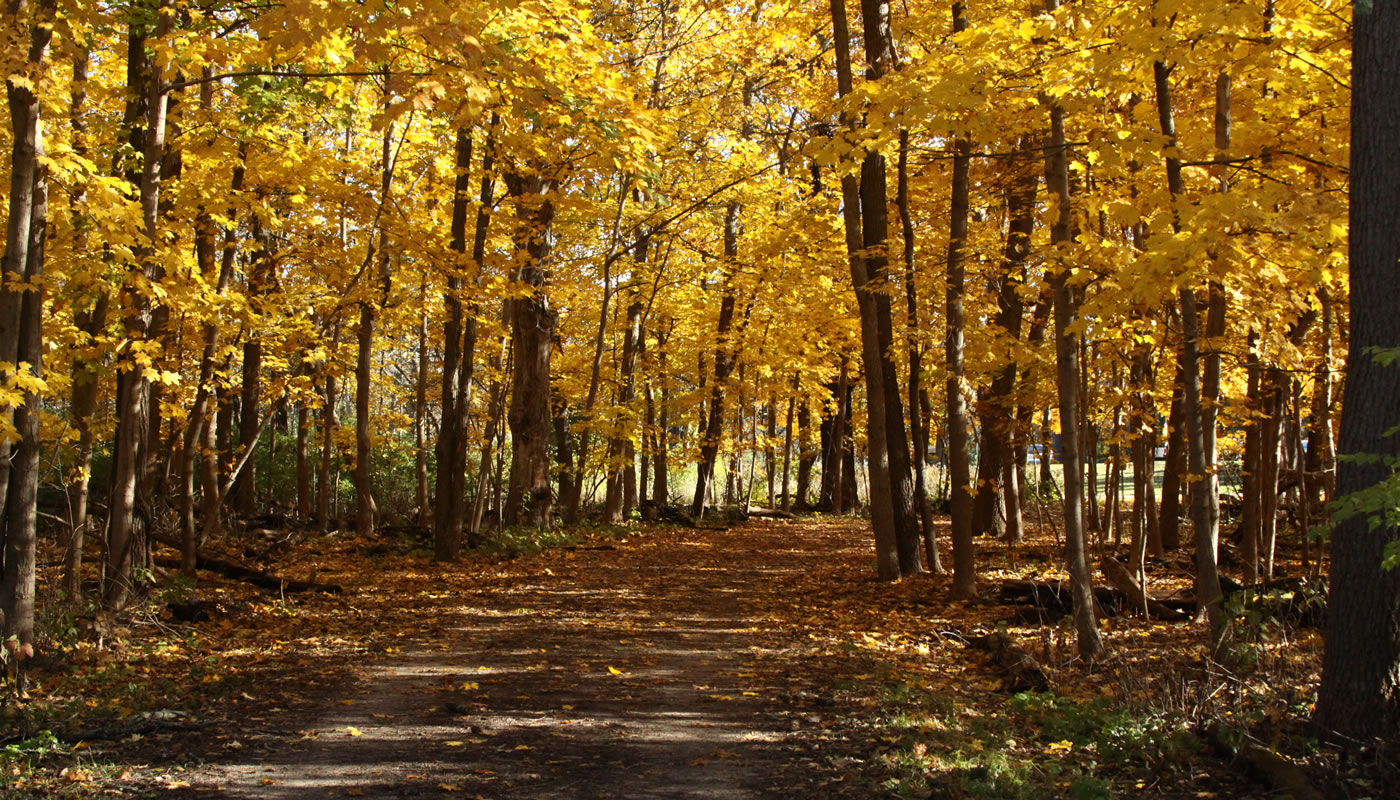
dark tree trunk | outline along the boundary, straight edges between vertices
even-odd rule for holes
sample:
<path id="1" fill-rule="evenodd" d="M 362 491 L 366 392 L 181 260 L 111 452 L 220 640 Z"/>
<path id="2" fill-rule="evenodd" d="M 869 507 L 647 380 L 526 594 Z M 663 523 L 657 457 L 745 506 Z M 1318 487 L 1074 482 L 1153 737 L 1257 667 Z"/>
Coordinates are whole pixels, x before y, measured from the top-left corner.
<path id="1" fill-rule="evenodd" d="M 811 471 L 818 455 L 811 447 L 811 411 L 808 403 L 804 397 L 798 404 L 797 421 L 799 431 L 798 438 L 798 465 L 793 508 L 798 511 L 810 510 Z"/>
<path id="2" fill-rule="evenodd" d="M 100 359 L 76 355 L 73 360 L 70 405 L 70 419 L 78 435 L 68 491 L 69 527 L 62 588 L 69 598 L 77 598 L 81 590 L 81 569 L 84 542 L 89 523 L 88 505 L 94 441 L 92 417 L 96 409 Z M 83 117 L 86 107 L 90 53 L 83 47 L 73 59 L 73 83 L 70 108 L 73 150 L 76 156 L 88 157 L 86 124 Z M 105 288 L 91 284 L 82 300 L 83 307 L 74 312 L 74 326 L 82 335 L 81 345 L 90 346 L 105 326 L 110 294 Z M 87 212 L 87 186 L 79 185 L 70 201 L 73 212 L 74 245 L 77 252 L 87 249 L 92 221 Z"/>
<path id="3" fill-rule="evenodd" d="M 324 379 L 324 391 L 319 430 L 321 437 L 320 465 L 317 481 L 317 504 L 316 519 L 320 528 L 323 532 L 330 529 L 331 520 L 332 494 L 335 488 L 332 478 L 332 468 L 334 453 L 334 430 L 336 426 L 337 380 L 334 374 L 327 374 Z"/>
<path id="4" fill-rule="evenodd" d="M 899 543 L 900 533 L 892 500 L 891 465 L 888 450 L 885 386 L 876 299 L 869 285 L 872 276 L 863 253 L 865 241 L 862 225 L 863 188 L 871 189 L 868 194 L 878 199 L 879 209 L 872 210 L 870 220 L 873 224 L 884 207 L 883 161 L 874 156 L 862 165 L 862 176 L 844 175 L 841 180 L 842 211 L 848 260 L 861 321 L 862 357 L 867 386 L 869 461 L 872 528 L 874 533 L 878 576 L 883 580 L 898 580 L 902 573 Z M 846 97 L 853 90 L 845 0 L 831 0 L 839 96 Z M 879 30 L 883 13 L 877 0 L 872 0 L 873 12 L 866 17 L 866 25 L 870 29 L 867 46 L 873 42 L 876 46 L 867 56 L 872 63 L 885 59 L 886 68 L 890 54 L 884 46 L 886 40 Z M 845 127 L 854 127 L 856 120 L 847 117 L 842 120 Z M 871 187 L 863 186 L 866 171 L 871 174 Z M 870 237 L 880 246 L 884 245 L 884 235 Z M 873 184 L 877 177 L 881 182 L 881 190 L 876 194 Z"/>
<path id="5" fill-rule="evenodd" d="M 261 396 L 262 366 L 262 340 L 260 331 L 251 329 L 244 343 L 241 382 L 239 443 L 242 453 L 250 450 L 256 441 L 260 427 L 259 407 Z M 252 235 L 256 249 L 253 256 L 253 268 L 247 279 L 248 302 L 254 313 L 260 313 L 273 281 L 271 254 L 267 245 L 267 236 L 261 217 L 255 213 L 252 220 Z M 250 458 L 234 484 L 232 503 L 235 513 L 244 517 L 253 516 L 257 510 L 257 470 L 255 458 Z"/>
<path id="6" fill-rule="evenodd" d="M 370 230 L 364 267 L 377 263 L 376 297 L 372 295 L 360 301 L 360 317 L 357 336 L 356 389 L 355 405 L 356 417 L 356 456 L 353 473 L 356 495 L 356 534 L 364 539 L 370 537 L 377 522 L 378 510 L 373 494 L 372 445 L 370 422 L 373 340 L 377 317 L 389 300 L 391 284 L 389 240 L 385 215 L 389 209 L 394 165 L 392 146 L 393 124 L 386 124 L 381 141 L 381 181 L 378 213 L 374 227 Z M 384 102 L 387 108 L 389 99 L 386 79 Z M 375 251 L 374 237 L 377 233 L 379 246 Z"/>
<path id="7" fill-rule="evenodd" d="M 707 495 L 711 491 L 716 459 L 723 431 L 724 413 L 724 384 L 732 373 L 736 362 L 735 344 L 731 339 L 733 332 L 736 301 L 732 284 L 732 274 L 726 274 L 725 282 L 717 328 L 717 339 L 714 376 L 707 416 L 700 443 L 700 461 L 697 465 L 697 484 L 690 510 L 692 516 L 698 520 L 703 514 Z M 730 202 L 726 209 L 723 236 L 728 269 L 733 270 L 732 261 L 738 254 L 739 219 L 740 207 L 739 202 Z"/>
<path id="8" fill-rule="evenodd" d="M 1092 588 L 1092 577 L 1087 557 L 1087 539 L 1082 516 L 1083 489 L 1078 437 L 1078 339 L 1070 329 L 1078 314 L 1074 288 L 1069 286 L 1067 265 L 1061 265 L 1054 278 L 1054 321 L 1059 417 L 1061 421 L 1064 485 L 1063 500 L 1067 566 L 1070 574 L 1074 617 L 1080 658 L 1090 663 L 1103 655 L 1104 649 L 1097 627 Z M 1058 103 L 1051 106 L 1051 134 L 1046 151 L 1046 182 L 1048 190 L 1057 198 L 1058 211 L 1050 233 L 1052 245 L 1067 245 L 1073 241 L 1069 156 L 1064 124 L 1065 112 Z"/>
<path id="9" fill-rule="evenodd" d="M 133 586 L 133 570 L 144 560 L 147 511 L 138 510 L 137 499 L 147 493 L 142 488 L 151 400 L 151 382 L 144 369 L 129 361 L 119 367 L 117 397 L 117 428 L 113 450 L 113 476 L 110 504 L 103 604 L 116 611 L 126 606 Z M 128 37 L 128 104 L 126 116 L 132 150 L 142 154 L 140 172 L 131 176 L 139 186 L 143 226 L 148 242 L 155 242 L 164 159 L 167 97 L 160 79 L 145 53 L 148 20 L 133 14 Z M 157 317 L 150 298 L 130 285 L 123 291 L 126 296 L 124 325 L 127 340 L 134 344 L 144 343 L 153 332 L 153 322 Z M 143 273 L 147 280 L 158 281 L 162 270 L 152 243 L 139 247 L 128 271 Z M 173 15 L 160 10 L 172 6 L 171 0 L 157 0 L 152 17 L 157 19 L 157 37 L 169 31 Z"/>
<path id="10" fill-rule="evenodd" d="M 442 383 L 442 417 L 436 449 L 438 470 L 435 484 L 434 531 L 434 559 L 440 562 L 454 559 L 460 549 L 463 531 L 467 525 L 466 482 L 467 425 L 472 395 L 479 305 L 471 303 L 464 313 L 461 291 L 465 284 L 464 276 L 455 269 L 450 275 L 444 300 L 448 313 Z M 489 229 L 490 209 L 494 200 L 494 181 L 491 171 L 494 165 L 494 131 L 497 118 L 493 115 L 487 137 L 479 189 L 479 205 L 476 217 L 470 265 L 475 272 L 473 283 L 479 285 Z M 469 129 L 458 129 L 456 151 L 457 176 L 454 182 L 454 198 L 450 246 L 454 253 L 466 252 L 466 227 L 472 143 Z"/>
<path id="11" fill-rule="evenodd" d="M 43 289 L 28 291 L 9 285 L 17 278 L 33 286 L 42 287 L 47 229 L 47 181 L 41 123 L 42 106 L 31 88 L 18 81 L 7 82 L 13 137 L 11 165 L 12 183 L 3 267 L 5 284 L 0 294 L 0 329 L 10 362 L 18 368 L 27 363 L 30 377 L 42 380 Z M 0 575 L 0 610 L 3 614 L 3 638 L 17 646 L 12 653 L 19 676 L 23 675 L 23 661 L 33 655 L 37 532 L 37 496 L 39 484 L 41 435 L 40 422 L 40 395 L 29 389 L 14 412 L 13 425 L 20 438 L 13 454 L 3 504 L 3 571 Z M 35 74 L 44 67 L 57 3 L 43 0 L 35 10 L 35 19 L 27 26 L 30 37 L 27 68 Z M 11 2 L 10 17 L 18 16 L 20 9 Z M 24 693 L 22 677 L 16 689 Z"/>
<path id="12" fill-rule="evenodd" d="M 555 189 L 554 183 L 536 176 L 510 174 L 506 179 L 511 195 L 517 199 L 518 228 L 515 247 L 523 256 L 518 277 L 520 284 L 530 287 L 530 295 L 513 300 L 511 334 L 514 359 L 508 420 L 512 437 L 510 484 L 501 518 L 505 525 L 527 524 L 544 530 L 550 526 L 553 503 L 548 451 L 551 424 L 550 401 L 550 374 L 551 344 L 557 322 L 556 313 L 548 298 L 548 270 L 546 264 L 553 246 L 554 205 L 548 194 Z"/>
<path id="13" fill-rule="evenodd" d="M 965 377 L 963 352 L 964 337 L 965 251 L 969 217 L 971 144 L 965 139 L 959 139 L 954 144 L 949 243 L 947 252 L 946 329 L 945 349 L 947 377 L 946 386 L 946 422 L 949 442 L 948 461 L 951 485 L 951 534 L 953 551 L 954 573 L 951 595 L 953 599 L 967 599 L 976 595 L 977 582 L 973 520 L 975 487 L 971 480 L 970 457 L 969 413 L 962 387 Z M 963 3 L 955 2 L 953 8 L 955 32 L 967 28 Z"/>
<path id="14" fill-rule="evenodd" d="M 1400 118 L 1400 49 L 1400 5 L 1372 3 L 1356 7 L 1353 52 L 1350 227 L 1350 341 L 1340 429 L 1340 453 L 1347 456 L 1366 454 L 1382 458 L 1340 460 L 1337 489 L 1341 497 L 1372 489 L 1392 477 L 1393 461 L 1400 456 L 1400 438 L 1393 433 L 1400 415 L 1400 366 L 1375 358 L 1376 349 L 1393 352 L 1400 344 L 1400 314 L 1396 314 L 1396 299 L 1400 297 L 1400 237 L 1400 130 L 1394 122 Z M 1364 514 L 1338 523 L 1333 532 L 1324 665 L 1314 720 L 1323 730 L 1335 731 L 1355 742 L 1400 734 L 1400 569 L 1384 569 L 1383 555 L 1400 541 L 1400 527 Z"/>
<path id="15" fill-rule="evenodd" d="M 1173 393 L 1168 415 L 1168 437 L 1166 457 L 1163 467 L 1162 493 L 1159 517 L 1160 535 L 1163 550 L 1169 552 L 1177 550 L 1181 544 L 1180 524 L 1181 512 L 1181 479 L 1187 465 L 1186 426 L 1184 416 L 1184 385 L 1180 364 L 1181 356 L 1178 351 L 1178 368 L 1173 379 Z M 1258 428 L 1252 424 L 1249 428 Z"/>
<path id="16" fill-rule="evenodd" d="M 903 242 L 903 254 L 908 322 L 908 348 L 909 370 L 908 405 L 916 506 L 918 513 L 925 560 L 930 571 L 944 573 L 938 546 L 932 506 L 929 500 L 926 483 L 927 463 L 928 420 L 918 400 L 922 391 L 922 362 L 924 346 L 920 322 L 917 284 L 915 231 L 909 193 L 908 167 L 909 135 L 907 130 L 901 130 L 897 171 L 897 199 Z"/>

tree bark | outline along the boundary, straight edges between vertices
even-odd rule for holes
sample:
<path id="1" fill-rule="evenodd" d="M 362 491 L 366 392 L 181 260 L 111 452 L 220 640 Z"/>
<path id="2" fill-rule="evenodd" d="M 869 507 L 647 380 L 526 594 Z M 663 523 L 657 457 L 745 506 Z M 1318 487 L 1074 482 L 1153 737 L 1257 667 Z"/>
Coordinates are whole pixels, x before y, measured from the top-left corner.
<path id="1" fill-rule="evenodd" d="M 13 138 L 11 162 L 12 182 L 3 271 L 4 284 L 0 291 L 1 326 L 15 337 L 3 336 L 6 348 L 13 347 L 13 359 L 4 358 L 35 381 L 42 380 L 43 324 L 43 277 L 47 228 L 47 173 L 41 162 L 45 154 L 41 125 L 42 105 L 30 86 L 37 85 L 47 54 L 56 7 L 54 0 L 42 0 L 28 29 L 30 39 L 27 61 L 22 71 L 31 82 L 7 81 Z M 0 610 L 3 614 L 3 638 L 16 643 L 15 659 L 22 677 L 23 661 L 33 655 L 37 532 L 37 495 L 39 486 L 41 434 L 41 398 L 36 388 L 24 390 L 22 403 L 14 409 L 13 423 L 20 440 L 12 458 L 3 508 L 3 571 L 0 575 Z M 24 11 L 22 4 L 11 0 L 9 12 L 13 19 Z M 37 289 L 25 289 L 10 285 L 16 278 Z M 16 688 L 23 694 L 23 679 Z"/>
<path id="2" fill-rule="evenodd" d="M 965 252 L 969 218 L 971 142 L 960 137 L 954 143 L 949 242 L 946 261 L 947 277 L 945 330 L 946 382 L 946 421 L 949 443 L 948 458 L 951 486 L 951 531 L 954 567 L 951 597 L 957 601 L 972 598 L 977 594 L 976 553 L 973 537 L 974 487 L 971 480 L 970 459 L 969 413 L 962 385 L 965 380 L 964 339 Z M 953 29 L 955 33 L 967 29 L 964 3 L 953 2 Z"/>
<path id="3" fill-rule="evenodd" d="M 138 286 L 158 280 L 162 270 L 156 254 L 158 215 L 164 160 L 167 96 L 161 79 L 146 55 L 147 20 L 133 14 L 128 34 L 128 129 L 131 148 L 143 155 L 138 180 L 144 238 L 127 270 L 125 329 L 129 352 L 144 343 L 153 332 L 154 308 L 149 293 Z M 129 600 L 137 558 L 147 549 L 143 524 L 148 521 L 148 511 L 138 510 L 137 501 L 141 491 L 151 403 L 151 382 L 142 366 L 128 359 L 118 368 L 117 427 L 113 452 L 113 479 L 109 511 L 107 557 L 103 602 L 111 610 L 121 610 Z M 163 11 L 173 5 L 172 0 L 155 0 L 150 17 L 157 20 L 155 34 L 158 39 L 169 32 L 173 15 Z"/>
<path id="4" fill-rule="evenodd" d="M 908 321 L 908 341 L 909 376 L 908 397 L 909 421 L 914 475 L 914 491 L 924 549 L 924 557 L 930 571 L 943 573 L 932 509 L 926 486 L 927 461 L 928 421 L 918 400 L 922 390 L 923 333 L 921 329 L 917 291 L 916 250 L 915 232 L 909 194 L 908 164 L 909 132 L 901 129 L 897 172 L 897 199 L 903 242 L 903 254 Z"/>
<path id="5" fill-rule="evenodd" d="M 1078 435 L 1078 336 L 1069 330 L 1077 315 L 1076 291 L 1068 284 L 1068 267 L 1062 263 L 1052 280 L 1054 292 L 1053 308 L 1057 375 L 1058 405 L 1063 456 L 1064 508 L 1067 566 L 1070 574 L 1074 617 L 1080 659 L 1092 663 L 1105 653 L 1097 627 L 1093 595 L 1092 576 L 1087 556 L 1087 540 L 1082 517 L 1083 490 Z M 1068 147 L 1065 132 L 1065 113 L 1061 105 L 1051 104 L 1051 133 L 1046 152 L 1046 185 L 1056 202 L 1056 216 L 1051 231 L 1051 243 L 1061 254 L 1074 244 Z"/>
<path id="6" fill-rule="evenodd" d="M 537 175 L 510 174 L 506 178 L 508 189 L 517 202 L 517 230 L 515 248 L 523 256 L 517 280 L 530 294 L 512 300 L 511 340 L 514 359 L 508 420 L 513 440 L 509 488 L 501 517 L 504 525 L 524 524 L 544 530 L 550 526 L 554 499 L 551 485 L 548 449 L 551 424 L 550 397 L 551 348 L 557 317 L 548 295 L 548 261 L 553 245 L 554 204 L 549 195 L 556 184 Z"/>
<path id="7" fill-rule="evenodd" d="M 384 216 L 389 207 L 394 164 L 392 150 L 393 124 L 386 124 L 381 141 L 381 178 L 379 208 L 374 225 L 369 232 L 365 265 L 377 264 L 376 295 L 360 300 L 360 318 L 357 333 L 356 390 L 355 402 L 356 418 L 356 457 L 353 473 L 356 495 L 356 534 L 364 539 L 371 536 L 377 521 L 378 510 L 373 494 L 372 456 L 373 452 L 370 422 L 373 342 L 377 317 L 388 301 L 391 285 L 389 239 Z M 383 103 L 388 104 L 387 81 Z M 378 234 L 378 250 L 375 249 L 374 236 Z"/>
<path id="8" fill-rule="evenodd" d="M 732 373 L 736 363 L 735 343 L 731 340 L 734 324 L 735 300 L 732 278 L 734 268 L 732 260 L 738 255 L 739 218 L 740 204 L 732 200 L 726 207 L 723 236 L 726 273 L 717 328 L 714 374 L 707 416 L 700 444 L 700 461 L 697 465 L 697 484 L 690 510 L 692 517 L 698 520 L 703 514 L 707 495 L 711 491 L 716 459 L 723 430 L 724 410 L 724 385 Z"/>
<path id="9" fill-rule="evenodd" d="M 89 523 L 88 505 L 94 444 L 92 421 L 98 396 L 99 369 L 102 358 L 85 356 L 74 356 L 70 402 L 70 418 L 78 436 L 68 492 L 69 530 L 62 586 L 68 598 L 77 598 L 81 590 L 81 568 L 84 542 Z M 73 58 L 73 83 L 70 108 L 73 152 L 82 158 L 88 155 L 87 128 L 83 116 L 87 103 L 87 87 L 90 53 L 85 47 Z M 85 296 L 81 302 L 89 304 L 74 312 L 74 326 L 83 336 L 81 344 L 90 348 L 105 327 L 110 294 L 105 288 L 94 285 L 88 288 L 94 296 Z M 76 251 L 84 251 L 88 245 L 92 221 L 87 212 L 87 186 L 79 185 L 71 200 Z"/>
<path id="10" fill-rule="evenodd" d="M 869 286 L 871 276 L 864 254 L 862 178 L 868 167 L 873 177 L 882 177 L 883 162 L 869 160 L 862 167 L 862 176 L 844 175 L 841 180 L 842 211 L 849 266 L 861 321 L 862 356 L 867 388 L 870 489 L 872 524 L 876 549 L 877 573 L 881 580 L 898 580 L 902 573 L 898 542 L 899 535 L 892 501 L 891 470 L 886 429 L 883 365 L 874 293 Z M 852 92 L 852 76 L 849 46 L 850 40 L 844 0 L 831 0 L 839 96 L 844 97 Z M 889 54 L 879 46 L 884 40 L 876 30 L 868 37 L 878 45 L 867 57 L 873 62 Z M 880 25 L 880 8 L 865 19 L 868 27 Z M 852 128 L 856 121 L 848 117 L 842 120 L 844 128 Z M 872 191 L 883 208 L 883 190 L 877 195 Z M 883 235 L 875 240 L 883 246 Z"/>
<path id="11" fill-rule="evenodd" d="M 1400 130 L 1395 123 L 1400 116 L 1400 48 L 1400 5 L 1372 2 L 1356 7 L 1353 45 L 1350 228 L 1350 308 L 1351 334 L 1341 420 L 1340 452 L 1347 455 L 1370 454 L 1381 459 L 1348 458 L 1339 464 L 1338 491 L 1342 497 L 1371 488 L 1391 477 L 1394 459 L 1400 455 L 1400 438 L 1393 434 L 1400 417 L 1400 367 L 1381 364 L 1375 357 L 1373 347 L 1393 352 L 1400 344 L 1400 316 L 1394 309 L 1400 293 L 1400 237 Z M 1335 527 L 1332 540 L 1326 640 L 1322 678 L 1314 720 L 1323 730 L 1335 731 L 1355 741 L 1400 734 L 1400 569 L 1383 569 L 1383 553 L 1400 541 L 1400 528 L 1365 515 L 1350 518 Z"/>

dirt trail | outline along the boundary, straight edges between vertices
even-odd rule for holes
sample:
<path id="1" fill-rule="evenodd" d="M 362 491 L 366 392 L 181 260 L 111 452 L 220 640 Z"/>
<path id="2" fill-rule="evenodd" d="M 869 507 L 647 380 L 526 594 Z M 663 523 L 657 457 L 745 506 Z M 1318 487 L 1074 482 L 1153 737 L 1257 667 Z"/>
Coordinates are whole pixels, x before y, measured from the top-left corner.
<path id="1" fill-rule="evenodd" d="M 334 689 L 308 710 L 278 712 L 256 719 L 208 761 L 179 775 L 190 787 L 174 795 L 260 798 L 464 796 L 490 798 L 660 798 L 869 797 L 873 791 L 847 775 L 848 756 L 861 750 L 845 732 L 846 710 L 823 689 L 826 678 L 801 656 L 806 630 L 791 620 L 793 578 L 823 560 L 863 557 L 849 527 L 756 522 L 728 531 L 655 530 L 616 544 L 614 549 L 558 551 L 513 561 L 467 585 L 459 580 L 434 592 L 430 578 L 414 599 L 416 617 L 433 619 L 438 635 L 422 638 L 357 670 L 358 682 Z"/>

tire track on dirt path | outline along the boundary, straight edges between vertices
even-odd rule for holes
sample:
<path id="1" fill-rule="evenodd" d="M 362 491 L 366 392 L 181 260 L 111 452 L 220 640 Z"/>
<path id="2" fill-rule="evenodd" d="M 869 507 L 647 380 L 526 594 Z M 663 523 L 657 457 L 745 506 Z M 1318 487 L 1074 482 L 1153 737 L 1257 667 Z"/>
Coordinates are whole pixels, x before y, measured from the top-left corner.
<path id="1" fill-rule="evenodd" d="M 790 601 L 783 593 L 793 577 L 834 556 L 831 548 L 850 545 L 830 529 L 763 521 L 724 531 L 649 529 L 609 550 L 556 551 L 510 562 L 467 581 L 456 580 L 414 612 L 435 617 L 443 634 L 360 668 L 357 682 L 332 692 L 309 711 L 279 713 L 263 722 L 234 750 L 181 776 L 191 786 L 182 795 L 250 798 L 476 796 L 484 798 L 666 798 L 869 797 L 871 788 L 853 785 L 837 767 L 854 745 L 842 733 L 842 711 L 791 680 L 804 629 L 785 623 Z"/>

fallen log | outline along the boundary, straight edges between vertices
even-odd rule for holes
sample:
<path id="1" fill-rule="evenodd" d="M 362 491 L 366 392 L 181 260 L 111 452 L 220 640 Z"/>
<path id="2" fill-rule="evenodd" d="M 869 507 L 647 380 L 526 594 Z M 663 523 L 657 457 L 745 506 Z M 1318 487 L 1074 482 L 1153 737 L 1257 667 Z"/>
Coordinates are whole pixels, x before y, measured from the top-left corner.
<path id="1" fill-rule="evenodd" d="M 261 588 L 283 593 L 320 592 L 334 594 L 344 594 L 344 589 L 340 585 L 288 579 L 282 578 L 274 574 L 261 571 L 230 561 L 201 554 L 196 559 L 197 568 L 240 580 Z M 177 569 L 182 566 L 179 558 L 159 556 L 153 559 L 156 564 L 163 567 Z"/>
<path id="2" fill-rule="evenodd" d="M 1099 565 L 1108 581 L 1120 592 L 1124 594 L 1129 608 L 1141 608 L 1145 601 L 1147 615 L 1164 621 L 1177 622 L 1190 620 L 1190 615 L 1167 605 L 1148 595 L 1143 588 L 1125 566 L 1108 554 L 1104 554 Z"/>
<path id="3" fill-rule="evenodd" d="M 1003 583 L 999 591 L 999 601 L 1005 604 L 1033 606 L 1044 614 L 1046 621 L 1054 621 L 1072 612 L 1072 598 L 1068 581 L 1011 580 Z M 1129 600 L 1123 593 L 1109 587 L 1095 586 L 1093 592 L 1101 615 L 1118 616 Z"/>
<path id="4" fill-rule="evenodd" d="M 1013 640 L 1004 630 L 989 635 L 964 637 L 963 640 L 967 645 L 989 653 L 993 662 L 1005 672 L 1010 679 L 1007 689 L 1013 693 L 1027 691 L 1046 692 L 1050 687 L 1049 680 L 1042 668 L 1031 654 Z"/>
<path id="5" fill-rule="evenodd" d="M 795 514 L 778 509 L 762 507 L 750 507 L 746 513 L 748 517 L 755 518 L 766 518 L 788 520 L 794 520 L 798 518 Z"/>
<path id="6" fill-rule="evenodd" d="M 1253 774 L 1277 790 L 1297 800 L 1325 800 L 1324 795 L 1312 785 L 1304 771 L 1296 764 L 1268 748 L 1246 739 L 1237 743 L 1232 741 L 1224 728 L 1216 723 L 1206 729 L 1206 735 L 1217 750 L 1227 757 L 1242 759 Z"/>

